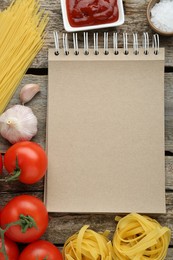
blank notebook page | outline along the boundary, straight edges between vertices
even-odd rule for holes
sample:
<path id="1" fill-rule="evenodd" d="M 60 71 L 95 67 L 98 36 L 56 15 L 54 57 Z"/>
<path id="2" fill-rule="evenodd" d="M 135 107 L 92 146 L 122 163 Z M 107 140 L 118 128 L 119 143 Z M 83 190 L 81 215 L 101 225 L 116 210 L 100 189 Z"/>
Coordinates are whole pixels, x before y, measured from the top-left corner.
<path id="1" fill-rule="evenodd" d="M 104 55 L 101 50 L 98 56 L 93 54 L 83 55 L 82 51 L 77 57 L 72 52 L 67 56 L 62 53 L 57 56 L 53 54 L 55 50 L 49 49 L 49 56 L 48 116 L 47 127 L 47 149 L 49 162 L 45 188 L 45 200 L 48 211 L 53 212 L 114 212 L 125 213 L 129 212 L 152 213 L 165 213 L 165 207 L 164 130 L 164 49 L 160 49 L 159 55 L 154 55 L 151 51 L 148 56 L 141 53 L 135 56 L 131 51 L 128 56 L 120 52 L 118 56 L 113 54 Z"/>

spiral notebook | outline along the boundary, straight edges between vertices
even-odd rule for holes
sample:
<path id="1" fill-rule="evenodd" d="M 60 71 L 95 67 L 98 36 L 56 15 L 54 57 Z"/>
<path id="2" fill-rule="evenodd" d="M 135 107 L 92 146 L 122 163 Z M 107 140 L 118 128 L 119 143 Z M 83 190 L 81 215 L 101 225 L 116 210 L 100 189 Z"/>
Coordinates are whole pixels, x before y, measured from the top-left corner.
<path id="1" fill-rule="evenodd" d="M 56 53 L 56 49 L 49 49 L 48 117 L 47 126 L 47 149 L 49 162 L 45 188 L 45 202 L 49 212 L 93 212 L 97 213 L 101 212 L 124 213 L 132 212 L 145 213 L 165 213 L 165 182 L 164 149 L 164 48 L 150 48 L 145 45 L 145 50 L 134 44 L 133 48 L 129 48 L 124 40 L 125 47 L 119 50 L 115 44 L 111 49 L 105 43 L 103 49 L 99 49 L 96 44 L 90 51 L 85 43 L 85 49 L 68 49 L 67 45 Z"/>

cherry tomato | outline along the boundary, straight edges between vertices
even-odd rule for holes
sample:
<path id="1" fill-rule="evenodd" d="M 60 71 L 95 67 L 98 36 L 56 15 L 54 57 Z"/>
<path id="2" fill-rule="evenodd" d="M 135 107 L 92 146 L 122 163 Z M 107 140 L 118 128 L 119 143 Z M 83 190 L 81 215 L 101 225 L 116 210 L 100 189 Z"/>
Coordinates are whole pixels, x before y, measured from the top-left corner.
<path id="1" fill-rule="evenodd" d="M 0 155 L 0 175 L 2 173 L 3 169 L 3 161 L 1 153 Z"/>
<path id="2" fill-rule="evenodd" d="M 30 244 L 24 249 L 20 255 L 19 260 L 36 260 L 34 259 L 41 260 L 45 259 L 48 260 L 63 260 L 61 252 L 51 243 L 47 241 L 43 240 L 39 240 Z"/>
<path id="3" fill-rule="evenodd" d="M 19 250 L 17 244 L 6 237 L 5 238 L 5 246 L 6 252 L 8 256 L 8 260 L 18 260 L 19 256 Z M 3 253 L 0 252 L 0 260 L 5 260 L 5 258 L 3 254 Z M 2 242 L 0 238 L 0 250 L 2 246 Z"/>
<path id="4" fill-rule="evenodd" d="M 22 226 L 18 224 L 15 225 L 10 227 L 5 233 L 7 237 L 14 241 L 23 243 L 27 243 L 35 241 L 39 239 L 44 233 L 48 225 L 48 213 L 45 206 L 41 200 L 33 196 L 27 195 L 21 195 L 15 197 L 10 201 L 6 204 L 6 205 L 2 210 L 0 218 L 1 218 L 0 222 L 2 227 L 5 228 L 7 224 L 18 221 L 19 220 L 23 221 L 23 225 Z M 30 221 L 28 225 L 33 224 L 30 226 L 32 227 L 28 226 L 27 230 L 24 230 L 26 226 L 27 222 L 28 221 Z M 24 218 L 27 218 L 27 221 L 24 222 Z M 35 221 L 35 225 L 34 227 L 34 223 Z"/>
<path id="5" fill-rule="evenodd" d="M 45 152 L 41 146 L 36 143 L 29 141 L 22 141 L 24 142 L 20 142 L 16 143 L 9 148 L 5 154 L 4 159 L 4 165 L 7 171 L 13 175 L 14 179 L 18 171 L 16 170 L 20 170 L 20 174 L 18 178 L 22 183 L 28 184 L 32 184 L 37 182 L 45 175 L 47 168 L 47 156 Z"/>

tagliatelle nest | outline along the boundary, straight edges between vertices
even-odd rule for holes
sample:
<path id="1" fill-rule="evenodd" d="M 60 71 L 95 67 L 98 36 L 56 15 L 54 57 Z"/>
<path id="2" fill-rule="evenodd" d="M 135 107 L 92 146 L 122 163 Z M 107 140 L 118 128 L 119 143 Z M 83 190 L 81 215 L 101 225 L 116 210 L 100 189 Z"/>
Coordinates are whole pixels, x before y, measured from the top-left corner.
<path id="1" fill-rule="evenodd" d="M 76 233 L 70 237 L 68 239 L 65 243 L 63 250 L 63 259 L 68 260 L 100 260 L 100 259 L 105 260 L 109 260 L 116 259 L 112 256 L 114 255 L 113 251 L 112 244 L 107 237 L 109 233 L 110 232 L 106 231 L 102 234 L 96 232 L 87 228 L 90 226 L 85 225 Z"/>
<path id="2" fill-rule="evenodd" d="M 119 221 L 117 225 L 116 231 L 113 238 L 113 248 L 115 253 L 117 257 L 116 259 L 127 260 L 142 260 L 147 259 L 160 260 L 164 260 L 166 256 L 170 240 L 171 233 L 169 228 L 163 227 L 154 219 L 134 213 L 132 213 L 122 218 L 116 218 L 117 221 Z"/>

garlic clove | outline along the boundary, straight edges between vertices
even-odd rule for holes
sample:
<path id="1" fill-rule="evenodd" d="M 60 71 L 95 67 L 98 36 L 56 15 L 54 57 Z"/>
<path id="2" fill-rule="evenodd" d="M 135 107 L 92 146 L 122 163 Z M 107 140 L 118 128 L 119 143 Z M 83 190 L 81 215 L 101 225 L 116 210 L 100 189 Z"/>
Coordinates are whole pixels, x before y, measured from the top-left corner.
<path id="1" fill-rule="evenodd" d="M 38 84 L 26 84 L 21 90 L 19 96 L 21 103 L 24 104 L 30 101 L 40 90 L 40 88 Z"/>
<path id="2" fill-rule="evenodd" d="M 35 115 L 33 114 L 32 109 L 26 106 L 20 105 L 14 105 L 14 106 L 5 111 L 1 116 L 0 114 L 0 134 L 11 143 L 13 144 L 20 141 L 28 141 L 32 139 L 32 137 L 36 135 L 37 131 L 37 119 Z"/>

